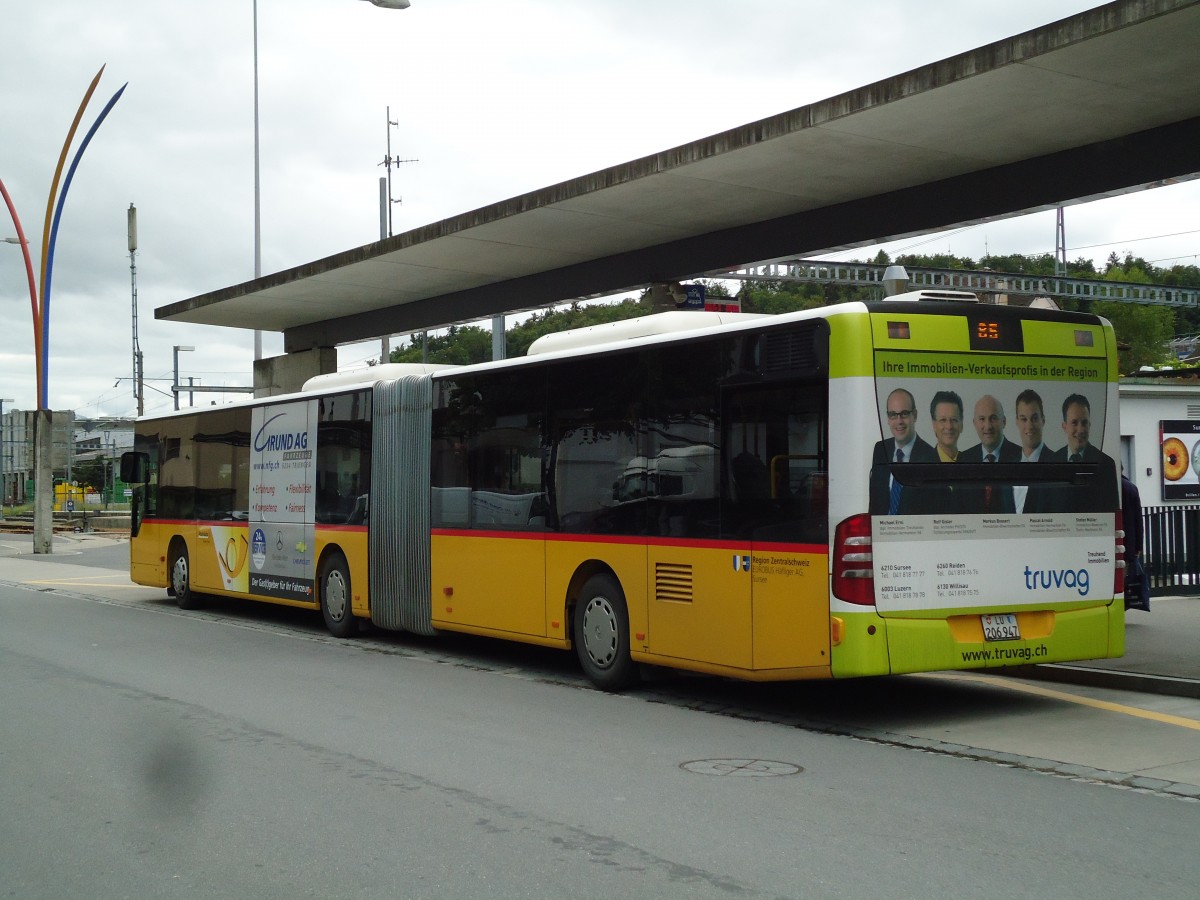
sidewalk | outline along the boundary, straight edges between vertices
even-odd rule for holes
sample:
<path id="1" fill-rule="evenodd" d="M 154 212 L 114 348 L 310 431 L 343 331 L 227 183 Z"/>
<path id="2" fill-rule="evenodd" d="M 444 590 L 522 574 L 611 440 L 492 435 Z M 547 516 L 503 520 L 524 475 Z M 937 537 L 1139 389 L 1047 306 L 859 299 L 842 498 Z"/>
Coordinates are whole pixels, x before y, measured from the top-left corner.
<path id="1" fill-rule="evenodd" d="M 1126 612 L 1126 652 L 1122 658 L 1013 668 L 1007 671 L 1020 677 L 1187 697 L 1200 699 L 1200 596 L 1167 596 L 1151 598 L 1151 611 L 1131 610 Z"/>

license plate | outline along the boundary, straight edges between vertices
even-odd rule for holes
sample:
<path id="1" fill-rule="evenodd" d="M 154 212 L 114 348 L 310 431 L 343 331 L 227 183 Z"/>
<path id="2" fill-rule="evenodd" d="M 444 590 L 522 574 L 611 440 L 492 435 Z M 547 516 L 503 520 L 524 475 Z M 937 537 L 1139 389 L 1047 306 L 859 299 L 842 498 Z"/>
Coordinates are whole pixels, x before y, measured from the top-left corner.
<path id="1" fill-rule="evenodd" d="M 980 616 L 983 629 L 985 641 L 1020 640 L 1020 634 L 1016 614 L 990 614 Z"/>

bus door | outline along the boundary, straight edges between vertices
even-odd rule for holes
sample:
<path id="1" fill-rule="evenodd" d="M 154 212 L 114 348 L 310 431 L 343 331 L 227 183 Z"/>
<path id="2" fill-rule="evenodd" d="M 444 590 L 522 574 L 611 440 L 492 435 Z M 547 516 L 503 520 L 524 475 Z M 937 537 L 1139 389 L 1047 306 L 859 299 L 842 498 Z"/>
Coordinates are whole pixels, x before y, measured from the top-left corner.
<path id="1" fill-rule="evenodd" d="M 829 643 L 827 562 L 828 558 L 827 426 L 825 381 L 817 379 L 727 390 L 724 400 L 726 478 L 723 488 L 723 523 L 727 534 L 741 539 L 741 557 L 732 559 L 732 568 L 749 581 L 754 670 L 829 665 Z"/>
<path id="2" fill-rule="evenodd" d="M 131 513 L 130 574 L 134 583 L 150 585 L 166 585 L 167 577 L 163 551 L 159 548 L 163 540 L 157 521 L 158 513 L 160 450 L 159 435 L 136 433 L 135 438 L 135 450 L 123 454 L 121 462 L 121 479 L 132 487 Z"/>
<path id="3" fill-rule="evenodd" d="M 645 421 L 640 440 L 641 454 L 630 463 L 631 477 L 640 487 L 647 535 L 648 646 L 651 653 L 704 664 L 749 669 L 752 664 L 750 577 L 738 564 L 741 548 L 720 539 L 720 463 L 719 436 L 714 411 L 694 406 L 689 412 Z"/>
<path id="4" fill-rule="evenodd" d="M 547 508 L 544 484 L 543 424 L 545 401 L 544 378 L 540 372 L 515 370 L 445 380 L 437 383 L 432 416 L 432 556 L 433 620 L 435 626 L 469 628 L 539 637 L 546 636 L 545 543 Z"/>

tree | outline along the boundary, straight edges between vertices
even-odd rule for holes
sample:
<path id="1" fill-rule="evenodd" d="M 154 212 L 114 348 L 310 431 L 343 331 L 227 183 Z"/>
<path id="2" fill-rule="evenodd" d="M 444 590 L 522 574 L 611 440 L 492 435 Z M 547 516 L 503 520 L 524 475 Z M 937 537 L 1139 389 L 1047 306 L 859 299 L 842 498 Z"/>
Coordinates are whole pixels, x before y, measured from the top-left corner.
<path id="1" fill-rule="evenodd" d="M 1120 353 L 1121 372 L 1131 372 L 1143 365 L 1161 365 L 1171 361 L 1169 343 L 1174 334 L 1200 332 L 1200 309 L 1158 307 L 1063 297 L 1058 301 L 1062 309 L 1092 311 L 1110 318 L 1118 332 L 1118 339 L 1130 347 Z M 777 314 L 855 300 L 877 299 L 878 288 L 866 286 L 757 281 L 746 281 L 738 292 L 742 312 Z M 524 356 L 532 342 L 545 334 L 611 322 L 647 314 L 645 304 L 630 298 L 616 303 L 579 305 L 532 314 L 506 332 L 506 356 Z M 1122 257 L 1111 253 L 1102 276 L 1090 259 L 1080 258 L 1067 263 L 1067 277 L 1156 284 L 1200 288 L 1200 267 L 1177 265 L 1166 271 L 1128 252 Z M 988 268 L 996 272 L 1052 277 L 1056 261 L 1052 253 L 1033 255 L 990 255 L 978 261 L 948 254 L 922 255 L 910 254 L 898 256 L 894 263 L 918 268 L 962 269 L 971 270 Z M 442 333 L 428 336 L 427 362 L 461 364 L 490 360 L 491 356 L 491 332 L 475 326 L 454 326 Z M 391 353 L 392 362 L 421 362 L 423 337 L 415 335 L 410 344 Z M 710 298 L 729 296 L 723 281 L 703 280 Z M 888 265 L 893 261 L 881 250 L 872 259 L 876 265 Z"/>
<path id="2" fill-rule="evenodd" d="M 77 460 L 72 467 L 71 475 L 75 483 L 83 487 L 102 493 L 108 484 L 108 464 L 103 458 L 95 458 L 86 460 Z"/>
<path id="3" fill-rule="evenodd" d="M 513 326 L 506 332 L 506 351 L 510 357 L 525 356 L 530 345 L 538 338 L 548 334 L 584 327 L 618 321 L 643 315 L 644 311 L 636 300 L 627 299 L 615 304 L 583 305 L 576 303 L 565 309 L 535 313 L 524 321 Z"/>
<path id="4" fill-rule="evenodd" d="M 423 361 L 431 363 L 463 365 L 487 361 L 491 359 L 491 334 L 478 326 L 450 326 L 444 334 L 414 335 L 408 345 L 392 351 L 389 357 L 389 362 L 402 363 L 419 363 Z M 423 357 L 423 346 L 427 351 Z"/>
<path id="5" fill-rule="evenodd" d="M 898 265 L 928 268 L 967 270 L 978 268 L 973 259 L 966 257 L 958 257 L 951 254 L 917 255 L 913 254 L 902 254 L 894 260 Z"/>
<path id="6" fill-rule="evenodd" d="M 1140 257 L 1133 257 L 1131 253 L 1127 252 L 1124 260 L 1120 260 L 1114 252 L 1109 255 L 1106 270 L 1103 277 L 1106 281 L 1147 284 L 1153 284 L 1158 283 L 1157 276 L 1158 270 Z"/>
<path id="7" fill-rule="evenodd" d="M 1117 301 L 1096 301 L 1091 306 L 1091 312 L 1108 319 L 1112 324 L 1119 344 L 1128 345 L 1128 349 L 1118 350 L 1118 363 L 1120 374 L 1132 374 L 1143 366 L 1158 366 L 1173 363 L 1168 347 L 1174 335 L 1174 312 L 1168 307 L 1141 305 Z"/>

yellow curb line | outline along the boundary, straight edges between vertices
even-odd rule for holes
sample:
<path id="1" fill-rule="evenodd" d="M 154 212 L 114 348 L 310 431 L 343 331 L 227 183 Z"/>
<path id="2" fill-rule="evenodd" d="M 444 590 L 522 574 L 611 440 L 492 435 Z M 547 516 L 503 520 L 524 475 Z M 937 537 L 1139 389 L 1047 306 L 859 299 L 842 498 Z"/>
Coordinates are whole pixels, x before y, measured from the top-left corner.
<path id="1" fill-rule="evenodd" d="M 919 677 L 939 678 L 949 680 L 958 680 L 971 681 L 992 686 L 1000 686 L 1009 689 L 1095 708 L 1200 731 L 1200 721 L 1190 718 L 1157 712 L 1077 695 L 1009 680 L 1003 677 L 992 677 L 958 674 L 926 674 Z"/>

